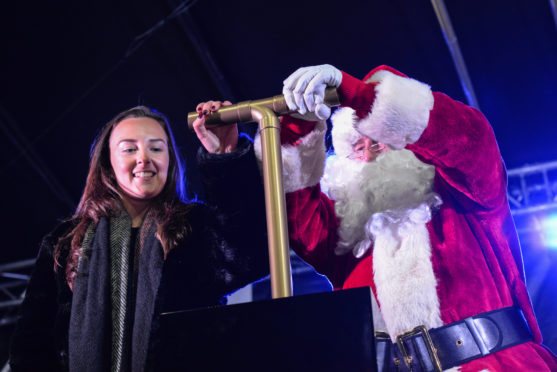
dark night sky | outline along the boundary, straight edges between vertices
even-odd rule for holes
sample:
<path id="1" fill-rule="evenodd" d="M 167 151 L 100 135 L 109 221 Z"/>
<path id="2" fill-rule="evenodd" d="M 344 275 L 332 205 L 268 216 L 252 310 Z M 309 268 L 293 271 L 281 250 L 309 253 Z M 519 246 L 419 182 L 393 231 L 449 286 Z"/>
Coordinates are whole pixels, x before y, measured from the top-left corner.
<path id="1" fill-rule="evenodd" d="M 59 219 L 70 215 L 84 186 L 90 145 L 98 128 L 118 112 L 140 103 L 155 107 L 169 116 L 187 164 L 190 183 L 195 189 L 196 179 L 193 155 L 199 143 L 184 125 L 185 116 L 199 102 L 210 98 L 240 100 L 263 98 L 280 93 L 282 80 L 298 67 L 315 64 L 330 63 L 360 78 L 377 65 L 388 64 L 461 101 L 465 100 L 457 75 L 430 2 L 425 0 L 357 1 L 280 1 L 193 2 L 187 17 L 183 15 L 169 20 L 151 33 L 126 57 L 132 41 L 170 14 L 179 3 L 175 0 L 141 0 L 133 2 L 19 2 L 0 9 L 0 37 L 2 45 L 0 88 L 2 211 L 2 235 L 5 239 L 0 259 L 4 262 L 34 257 L 41 237 L 53 227 Z M 513 0 L 446 2 L 482 111 L 493 125 L 503 156 L 509 168 L 557 159 L 557 105 L 555 90 L 557 83 L 557 33 L 549 1 Z M 220 72 L 219 78 L 230 89 L 224 98 L 188 35 L 193 28 L 201 38 L 201 54 L 211 55 Z"/>

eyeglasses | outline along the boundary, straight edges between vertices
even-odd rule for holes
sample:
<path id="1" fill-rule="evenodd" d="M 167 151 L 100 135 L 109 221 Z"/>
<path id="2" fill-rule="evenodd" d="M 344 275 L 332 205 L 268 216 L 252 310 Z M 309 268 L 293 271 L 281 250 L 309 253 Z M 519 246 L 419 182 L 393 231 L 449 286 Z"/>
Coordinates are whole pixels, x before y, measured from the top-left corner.
<path id="1" fill-rule="evenodd" d="M 366 151 L 369 151 L 375 154 L 377 154 L 381 152 L 385 149 L 386 145 L 379 143 L 375 143 L 368 147 L 363 146 L 365 145 L 357 146 L 355 146 L 355 148 L 351 154 L 347 155 L 347 158 L 354 160 L 354 159 L 358 159 L 364 157 Z"/>

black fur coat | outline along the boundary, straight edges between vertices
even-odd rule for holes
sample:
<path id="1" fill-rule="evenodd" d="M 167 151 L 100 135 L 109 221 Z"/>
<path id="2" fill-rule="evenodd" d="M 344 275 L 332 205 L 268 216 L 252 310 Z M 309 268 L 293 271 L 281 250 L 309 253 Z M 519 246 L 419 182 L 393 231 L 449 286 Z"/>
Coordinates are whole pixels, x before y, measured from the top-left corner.
<path id="1" fill-rule="evenodd" d="M 152 313 L 144 312 L 146 319 L 140 319 L 143 313 L 137 311 L 134 324 L 145 323 L 150 331 L 134 332 L 133 337 L 146 344 L 146 355 L 139 355 L 140 360 L 145 360 L 145 370 L 152 370 L 160 335 L 157 334 L 159 314 L 165 312 L 217 305 L 225 302 L 225 295 L 252 282 L 261 278 L 268 273 L 268 263 L 264 201 L 261 181 L 250 141 L 242 137 L 235 153 L 216 156 L 201 151 L 198 155 L 199 167 L 206 194 L 207 204 L 197 203 L 187 217 L 193 231 L 157 266 L 147 268 L 158 277 L 155 281 L 152 275 L 139 276 L 136 307 L 153 308 Z M 68 287 L 63 269 L 54 272 L 53 253 L 58 239 L 72 227 L 67 223 L 62 223 L 43 240 L 12 341 L 10 364 L 13 371 L 65 371 L 69 369 L 68 344 L 72 342 L 69 329 L 73 293 Z M 88 350 L 84 349 L 77 354 L 83 357 L 85 363 L 97 357 L 87 356 Z M 143 295 L 141 288 L 152 287 L 153 296 Z M 86 332 L 85 339 L 98 336 L 93 329 L 90 335 Z M 83 311 L 79 307 L 74 305 L 73 311 Z M 88 342 L 79 342 L 86 348 Z M 106 345 L 110 354 L 109 339 Z M 155 240 L 162 253 L 160 243 Z"/>

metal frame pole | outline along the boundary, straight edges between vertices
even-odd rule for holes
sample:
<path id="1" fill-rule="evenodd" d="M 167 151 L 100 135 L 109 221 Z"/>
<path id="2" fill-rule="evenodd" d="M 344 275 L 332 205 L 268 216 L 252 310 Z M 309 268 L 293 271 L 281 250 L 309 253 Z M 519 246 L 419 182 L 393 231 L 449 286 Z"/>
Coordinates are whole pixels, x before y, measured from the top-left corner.
<path id="1" fill-rule="evenodd" d="M 258 121 L 261 138 L 263 171 L 268 235 L 272 298 L 288 297 L 292 295 L 292 280 L 288 240 L 288 233 L 286 213 L 286 205 L 282 179 L 282 161 L 280 137 L 280 125 L 277 115 L 283 115 L 291 113 L 282 94 L 272 97 L 254 101 L 246 101 L 233 105 L 220 108 L 218 112 L 210 114 L 205 121 L 207 127 L 226 125 L 236 123 Z M 340 102 L 336 89 L 328 88 L 325 93 L 324 103 L 330 106 L 338 106 Z M 198 112 L 189 112 L 187 120 L 191 130 L 194 121 L 198 116 Z"/>
<path id="2" fill-rule="evenodd" d="M 467 104 L 478 109 L 480 108 L 475 93 L 462 53 L 447 10 L 443 0 L 431 0 L 431 2 L 442 30 L 444 38 L 451 54 L 455 67 L 461 83 L 462 88 L 467 99 Z"/>

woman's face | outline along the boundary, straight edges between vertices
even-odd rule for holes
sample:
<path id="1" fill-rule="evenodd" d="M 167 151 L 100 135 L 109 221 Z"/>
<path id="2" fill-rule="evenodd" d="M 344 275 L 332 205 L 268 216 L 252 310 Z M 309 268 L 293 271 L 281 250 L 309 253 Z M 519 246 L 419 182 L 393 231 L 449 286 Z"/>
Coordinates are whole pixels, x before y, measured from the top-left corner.
<path id="1" fill-rule="evenodd" d="M 166 182 L 169 164 L 168 139 L 163 127 L 154 119 L 142 117 L 124 119 L 113 128 L 109 141 L 111 163 L 118 184 L 125 196 L 136 201 L 147 201 L 159 195 L 163 189 Z"/>

